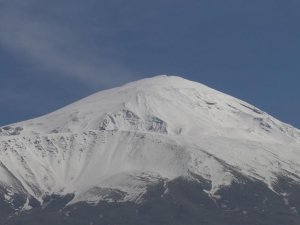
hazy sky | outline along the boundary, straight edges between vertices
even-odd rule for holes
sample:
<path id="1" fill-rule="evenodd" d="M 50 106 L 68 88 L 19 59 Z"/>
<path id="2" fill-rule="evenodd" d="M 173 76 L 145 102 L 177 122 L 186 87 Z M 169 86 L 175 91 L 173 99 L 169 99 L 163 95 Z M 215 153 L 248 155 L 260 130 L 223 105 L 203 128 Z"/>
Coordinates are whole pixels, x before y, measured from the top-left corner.
<path id="1" fill-rule="evenodd" d="M 54 110 L 97 91 L 116 86 L 129 81 L 160 74 L 174 74 L 203 83 L 253 104 L 278 118 L 300 128 L 300 25 L 300 0 L 294 0 L 84 0 L 0 0 L 0 125 L 32 118 Z"/>

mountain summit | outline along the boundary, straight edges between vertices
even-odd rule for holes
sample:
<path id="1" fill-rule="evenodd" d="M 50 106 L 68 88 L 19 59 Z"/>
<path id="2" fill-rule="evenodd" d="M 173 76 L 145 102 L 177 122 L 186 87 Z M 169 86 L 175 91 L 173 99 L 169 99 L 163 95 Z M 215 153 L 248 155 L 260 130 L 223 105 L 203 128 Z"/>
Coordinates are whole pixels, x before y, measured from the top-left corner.
<path id="1" fill-rule="evenodd" d="M 300 180 L 300 130 L 281 122 L 257 108 L 245 102 L 200 84 L 179 77 L 162 75 L 133 82 L 117 88 L 99 92 L 56 111 L 38 118 L 5 126 L 0 128 L 0 194 L 5 202 L 18 211 L 31 210 L 37 205 L 45 207 L 49 198 L 56 197 L 72 196 L 64 205 L 71 206 L 83 202 L 90 204 L 99 204 L 103 202 L 132 202 L 140 205 L 147 199 L 149 188 L 161 184 L 161 198 L 172 192 L 169 184 L 179 179 L 201 185 L 198 195 L 204 195 L 218 205 L 224 191 L 236 186 L 250 183 L 263 185 L 266 191 L 282 198 L 287 208 L 295 213 L 297 209 L 288 200 L 287 196 L 292 194 L 284 191 L 281 181 L 286 180 L 291 184 L 298 184 Z M 21 203 L 16 207 L 16 198 L 22 199 Z"/>
<path id="2" fill-rule="evenodd" d="M 180 77 L 163 75 L 130 83 L 121 87 L 99 92 L 52 113 L 42 117 L 12 125 L 12 129 L 4 130 L 0 133 L 4 136 L 8 134 L 18 134 L 27 135 L 59 133 L 75 133 L 93 130 L 128 131 L 138 131 L 145 132 L 162 133 L 170 135 L 193 136 L 213 135 L 226 136 L 237 138 L 244 138 L 257 140 L 258 138 L 292 142 L 300 140 L 298 130 L 277 120 L 253 106 L 247 103 L 198 83 L 187 80 Z"/>

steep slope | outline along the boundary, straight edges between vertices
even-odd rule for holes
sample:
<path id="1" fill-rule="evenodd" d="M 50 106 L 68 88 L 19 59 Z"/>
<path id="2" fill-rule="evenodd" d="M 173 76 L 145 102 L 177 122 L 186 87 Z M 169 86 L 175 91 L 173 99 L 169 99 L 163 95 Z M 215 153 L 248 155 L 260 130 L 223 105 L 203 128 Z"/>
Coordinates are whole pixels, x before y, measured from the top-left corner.
<path id="1" fill-rule="evenodd" d="M 204 85 L 173 76 L 158 76 L 153 78 L 145 79 L 116 88 L 97 93 L 52 113 L 35 119 L 14 124 L 0 128 L 0 181 L 3 197 L 7 203 L 13 204 L 17 196 L 21 195 L 26 201 L 21 204 L 20 208 L 29 209 L 33 207 L 32 198 L 44 205 L 46 197 L 53 195 L 65 196 L 69 194 L 75 195 L 68 205 L 83 201 L 96 203 L 101 200 L 123 202 L 131 201 L 141 202 L 149 186 L 165 183 L 164 195 L 168 192 L 167 183 L 182 177 L 186 180 L 210 183 L 203 190 L 211 199 L 217 199 L 222 188 L 238 183 L 243 183 L 242 177 L 266 184 L 271 192 L 281 195 L 281 191 L 276 189 L 276 185 L 282 177 L 296 183 L 300 182 L 300 130 L 279 121 L 266 113 L 247 103 L 212 89 Z"/>

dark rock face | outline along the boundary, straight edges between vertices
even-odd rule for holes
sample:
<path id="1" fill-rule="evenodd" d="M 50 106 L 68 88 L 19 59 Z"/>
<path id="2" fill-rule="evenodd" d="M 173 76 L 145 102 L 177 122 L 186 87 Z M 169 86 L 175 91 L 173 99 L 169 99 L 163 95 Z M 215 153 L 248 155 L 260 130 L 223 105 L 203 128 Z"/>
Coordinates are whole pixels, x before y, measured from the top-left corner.
<path id="1" fill-rule="evenodd" d="M 100 123 L 99 128 L 99 130 L 118 130 L 122 129 L 122 126 L 128 127 L 132 130 L 142 130 L 159 133 L 167 133 L 167 123 L 159 118 L 154 116 L 148 116 L 148 118 L 144 119 L 141 118 L 133 112 L 125 109 L 124 109 L 115 113 L 107 114 L 104 117 Z"/>
<path id="2" fill-rule="evenodd" d="M 112 225 L 226 225 L 300 225 L 300 216 L 297 214 L 300 209 L 300 185 L 292 182 L 284 178 L 279 179 L 277 186 L 275 191 L 282 194 L 278 194 L 272 191 L 263 183 L 256 181 L 250 180 L 244 177 L 240 177 L 240 182 L 223 189 L 216 193 L 219 197 L 211 197 L 203 190 L 209 190 L 211 185 L 207 182 L 194 182 L 178 179 L 165 184 L 162 182 L 154 186 L 149 186 L 148 191 L 144 196 L 144 201 L 139 204 L 128 202 L 119 203 L 115 202 L 110 203 L 106 202 L 101 202 L 97 205 L 93 205 L 85 203 L 79 203 L 69 206 L 65 205 L 74 197 L 71 195 L 63 197 L 57 196 L 50 196 L 45 199 L 45 205 L 41 206 L 37 204 L 30 203 L 33 208 L 28 211 L 18 212 L 14 211 L 13 207 L 2 199 L 0 205 L 0 224 L 7 225 L 21 225 L 25 224 L 36 225 Z"/>
<path id="3" fill-rule="evenodd" d="M 4 136 L 17 135 L 22 134 L 20 133 L 24 130 L 23 129 L 22 127 L 14 127 L 10 126 L 7 126 L 0 128 L 0 136 Z"/>

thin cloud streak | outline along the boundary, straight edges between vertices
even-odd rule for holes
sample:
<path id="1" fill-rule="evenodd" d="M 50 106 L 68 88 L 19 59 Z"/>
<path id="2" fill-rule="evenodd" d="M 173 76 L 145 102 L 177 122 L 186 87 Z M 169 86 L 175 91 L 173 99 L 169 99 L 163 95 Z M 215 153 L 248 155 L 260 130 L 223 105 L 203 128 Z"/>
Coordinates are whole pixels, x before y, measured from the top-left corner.
<path id="1" fill-rule="evenodd" d="M 0 11 L 0 44 L 4 47 L 13 52 L 19 57 L 25 58 L 36 65 L 59 74 L 69 77 L 73 77 L 92 87 L 97 85 L 106 86 L 110 86 L 122 83 L 135 78 L 130 70 L 120 63 L 107 58 L 99 53 L 99 50 L 95 51 L 93 47 L 81 40 L 81 36 L 80 31 L 73 30 L 52 20 L 39 20 L 31 15 L 29 9 L 35 1 L 27 1 L 26 4 L 17 1 L 13 1 L 4 5 Z"/>

